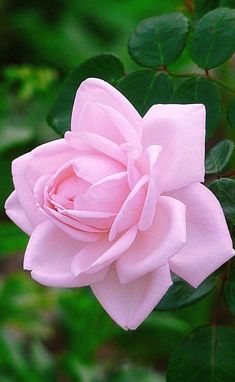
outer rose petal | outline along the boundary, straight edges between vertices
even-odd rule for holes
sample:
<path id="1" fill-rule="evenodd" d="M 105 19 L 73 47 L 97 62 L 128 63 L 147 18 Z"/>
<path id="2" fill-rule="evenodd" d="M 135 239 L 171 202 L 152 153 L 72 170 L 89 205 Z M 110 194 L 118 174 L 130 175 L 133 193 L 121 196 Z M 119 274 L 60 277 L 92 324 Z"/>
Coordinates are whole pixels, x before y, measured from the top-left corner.
<path id="1" fill-rule="evenodd" d="M 109 272 L 103 280 L 91 286 L 94 294 L 107 312 L 119 325 L 125 329 L 136 329 L 150 313 L 166 292 L 172 283 L 168 265 L 158 269 L 131 283 L 122 285 L 119 280 L 114 266 L 110 268 Z"/>
<path id="2" fill-rule="evenodd" d="M 29 167 L 29 174 L 28 176 L 30 181 L 33 181 L 33 185 L 37 179 L 41 176 L 47 174 L 51 174 L 55 173 L 60 166 L 66 164 L 64 163 L 68 161 L 75 157 L 79 154 L 77 150 L 68 145 L 65 139 L 60 139 L 41 145 L 36 148 L 31 152 L 33 159 Z"/>
<path id="3" fill-rule="evenodd" d="M 124 116 L 117 111 L 111 107 L 96 102 L 96 103 L 87 102 L 83 108 L 80 115 L 77 125 L 79 126 L 79 133 L 84 132 L 88 132 L 96 134 L 104 137 L 120 145 L 121 144 L 126 142 L 130 143 L 136 147 L 141 149 L 140 139 L 135 129 L 128 121 Z"/>
<path id="4" fill-rule="evenodd" d="M 207 277 L 218 268 L 235 255 L 235 251 L 232 248 L 232 243 L 223 213 L 222 209 L 218 201 L 212 193 L 204 186 L 200 184 L 194 184 L 183 189 L 172 192 L 170 195 L 182 201 L 187 206 L 187 241 L 185 245 L 170 261 L 170 267 L 172 271 L 188 282 L 193 286 L 196 287 Z"/>
<path id="5" fill-rule="evenodd" d="M 31 225 L 34 227 L 43 222 L 45 218 L 36 205 L 29 179 L 28 178 L 28 168 L 32 160 L 31 153 L 27 153 L 13 161 L 12 166 L 13 180 L 17 195 L 20 203 Z"/>
<path id="6" fill-rule="evenodd" d="M 24 212 L 20 203 L 17 196 L 16 191 L 14 191 L 8 198 L 5 204 L 6 213 L 12 221 L 22 229 L 25 233 L 29 235 L 32 233 L 33 229 L 27 217 Z"/>
<path id="7" fill-rule="evenodd" d="M 160 196 L 157 206 L 153 223 L 149 230 L 143 232 L 139 232 L 136 239 L 130 248 L 118 258 L 116 265 L 118 276 L 122 283 L 128 283 L 141 277 L 168 263 L 170 257 L 174 256 L 186 242 L 186 209 L 184 204 L 167 196 Z"/>
<path id="8" fill-rule="evenodd" d="M 128 100 L 117 90 L 112 86 L 106 82 L 102 80 L 95 78 L 89 78 L 82 83 L 79 88 L 76 95 L 75 99 L 72 113 L 71 130 L 75 133 L 79 133 L 80 131 L 78 122 L 81 116 L 82 111 L 87 102 L 98 103 L 109 106 L 124 116 L 137 131 L 141 135 L 141 131 L 140 127 L 142 122 L 142 119 L 136 110 Z"/>
<path id="9" fill-rule="evenodd" d="M 117 144 L 102 136 L 92 133 L 88 132 L 84 132 L 77 134 L 68 131 L 65 134 L 65 138 L 69 145 L 79 151 L 79 152 L 84 151 L 93 152 L 97 151 L 102 153 L 120 162 L 125 165 L 127 161 L 126 154 L 122 148 Z"/>
<path id="10" fill-rule="evenodd" d="M 92 283 L 102 280 L 106 273 L 107 269 L 92 275 L 81 275 L 81 277 L 74 277 L 70 270 L 72 262 L 77 252 L 83 248 L 84 243 L 72 239 L 50 222 L 48 221 L 37 226 L 34 231 L 31 237 L 26 250 L 24 262 L 24 268 L 28 270 L 32 270 L 31 275 L 35 280 L 44 285 L 52 287 L 78 287 L 90 285 Z"/>
<path id="11" fill-rule="evenodd" d="M 181 188 L 196 182 L 202 182 L 204 179 L 205 125 L 205 106 L 198 104 L 191 105 L 153 105 L 144 117 L 144 128 L 142 142 L 145 149 L 148 145 L 156 144 L 162 146 L 163 150 L 158 160 L 158 165 L 162 178 L 162 192 Z"/>
<path id="12" fill-rule="evenodd" d="M 78 153 L 66 143 L 64 139 L 59 140 L 44 144 L 38 147 L 31 152 L 21 156 L 13 161 L 12 166 L 13 180 L 19 201 L 28 219 L 32 225 L 34 227 L 44 221 L 45 218 L 38 208 L 37 208 L 33 194 L 33 189 L 37 180 L 40 176 L 54 172 L 61 165 L 66 161 L 73 158 Z"/>

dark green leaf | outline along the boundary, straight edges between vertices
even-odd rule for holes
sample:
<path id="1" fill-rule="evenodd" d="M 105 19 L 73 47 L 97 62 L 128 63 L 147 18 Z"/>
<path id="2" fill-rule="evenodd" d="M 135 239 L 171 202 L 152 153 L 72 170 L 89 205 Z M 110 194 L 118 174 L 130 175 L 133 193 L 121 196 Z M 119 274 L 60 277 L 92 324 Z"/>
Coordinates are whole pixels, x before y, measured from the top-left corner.
<path id="1" fill-rule="evenodd" d="M 159 103 L 169 103 L 171 97 L 172 91 L 172 85 L 171 80 L 167 74 L 163 72 L 159 73 L 155 73 L 154 71 L 146 70 L 139 70 L 130 74 L 117 82 L 116 86 L 129 100 L 135 107 L 141 115 L 144 115 L 152 105 Z"/>
<path id="2" fill-rule="evenodd" d="M 0 253 L 0 257 L 4 257 L 12 253 L 22 252 L 26 247 L 28 239 L 27 235 L 20 230 L 15 224 L 6 222 L 1 222 L 0 231 L 0 240 L 1 244 Z"/>
<path id="3" fill-rule="evenodd" d="M 222 178 L 212 182 L 209 186 L 210 190 L 213 192 L 219 201 L 223 209 L 225 215 L 228 220 L 233 224 L 235 224 L 235 180 L 227 178 Z"/>
<path id="4" fill-rule="evenodd" d="M 180 382 L 184 381 L 191 382 L 234 382 L 235 372 L 235 364 L 234 360 L 235 356 L 235 330 L 227 327 L 219 327 L 214 326 L 210 327 L 202 327 L 196 329 L 177 346 L 171 356 L 168 369 L 167 382 Z"/>
<path id="5" fill-rule="evenodd" d="M 185 45 L 188 31 L 188 20 L 182 13 L 177 12 L 149 18 L 141 22 L 129 39 L 128 46 L 129 52 L 134 61 L 138 64 L 145 67 L 158 67 L 164 65 L 168 65 L 174 62 L 180 55 Z"/>
<path id="6" fill-rule="evenodd" d="M 116 371 L 115 371 L 109 375 L 107 379 L 105 379 L 105 382 L 164 382 L 165 378 L 162 376 L 156 373 L 150 369 L 145 368 L 147 369 L 142 368 L 135 366 L 137 367 L 128 368 Z"/>
<path id="7" fill-rule="evenodd" d="M 227 8 L 219 8 L 209 12 L 197 23 L 193 32 L 191 44 L 191 56 L 194 62 L 202 68 L 210 69 L 219 65 L 231 57 L 235 50 L 235 10 Z"/>
<path id="8" fill-rule="evenodd" d="M 204 297 L 209 293 L 210 293 L 214 286 L 215 286 L 216 278 L 211 277 L 204 281 L 198 288 L 194 288 L 184 281 L 178 277 L 174 277 L 174 282 L 173 284 L 157 306 L 156 305 L 156 310 L 173 310 L 177 309 L 182 308 L 191 304 L 195 303 Z"/>
<path id="9" fill-rule="evenodd" d="M 211 174 L 218 173 L 225 168 L 231 158 L 232 155 L 234 150 L 234 144 L 232 141 L 228 140 L 223 140 L 214 146 L 208 153 L 206 157 L 205 165 L 207 174 Z"/>
<path id="10" fill-rule="evenodd" d="M 219 92 L 216 85 L 209 80 L 203 77 L 194 76 L 186 80 L 179 86 L 174 95 L 173 100 L 174 103 L 180 103 L 184 104 L 191 103 L 203 103 L 206 107 L 206 134 L 207 138 L 212 137 L 217 127 L 220 115 L 221 109 L 221 101 Z"/>
<path id="11" fill-rule="evenodd" d="M 229 278 L 226 282 L 223 290 L 224 294 L 224 297 L 227 305 L 232 314 L 235 315 L 235 270 L 233 269 L 230 273 Z"/>
<path id="12" fill-rule="evenodd" d="M 94 77 L 102 79 L 112 84 L 113 83 L 124 75 L 124 68 L 122 63 L 116 56 L 109 54 L 103 54 L 91 58 L 77 67 L 70 75 L 66 81 L 63 88 L 49 114 L 47 119 L 50 126 L 57 132 L 62 135 L 68 130 L 70 129 L 70 123 L 72 108 L 76 92 L 81 82 L 90 77 Z"/>
<path id="13" fill-rule="evenodd" d="M 217 8 L 220 2 L 220 0 L 195 0 L 195 5 L 194 18 L 197 19 L 201 18 L 204 14 L 212 10 L 213 9 Z"/>
<path id="14" fill-rule="evenodd" d="M 230 7 L 231 8 L 235 8 L 235 0 L 221 0 L 220 2 L 220 6 Z"/>
<path id="15" fill-rule="evenodd" d="M 229 103 L 227 111 L 227 117 L 228 121 L 231 126 L 231 127 L 235 128 L 235 98 Z"/>

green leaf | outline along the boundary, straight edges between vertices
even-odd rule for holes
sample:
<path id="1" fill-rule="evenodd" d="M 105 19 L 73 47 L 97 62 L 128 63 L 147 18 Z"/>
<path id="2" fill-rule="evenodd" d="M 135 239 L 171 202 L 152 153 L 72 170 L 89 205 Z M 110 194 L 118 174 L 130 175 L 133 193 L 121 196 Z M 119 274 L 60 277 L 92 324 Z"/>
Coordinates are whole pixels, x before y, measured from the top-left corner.
<path id="1" fill-rule="evenodd" d="M 235 330 L 228 327 L 219 327 L 214 326 L 210 327 L 202 327 L 196 329 L 177 346 L 171 356 L 168 369 L 167 378 L 167 382 L 180 382 L 184 381 L 191 382 L 195 382 L 199 381 L 204 382 L 234 382 L 235 370 L 235 364 L 234 360 L 235 356 Z"/>
<path id="2" fill-rule="evenodd" d="M 177 89 L 173 97 L 173 102 L 176 103 L 188 104 L 189 103 L 201 103 L 205 105 L 206 109 L 206 134 L 207 138 L 212 137 L 217 127 L 220 115 L 221 109 L 221 100 L 219 92 L 215 84 L 209 80 L 203 77 L 198 76 L 194 76 L 185 80 Z"/>
<path id="3" fill-rule="evenodd" d="M 152 370 L 147 368 L 141 368 L 137 366 L 133 367 L 125 368 L 112 372 L 105 381 L 106 382 L 164 382 L 165 378 L 159 374 L 158 374 Z"/>
<path id="4" fill-rule="evenodd" d="M 229 162 L 233 153 L 234 149 L 234 144 L 232 141 L 228 140 L 223 140 L 217 144 L 210 150 L 206 156 L 205 166 L 206 168 L 206 173 L 209 174 L 219 173 L 220 171 L 224 169 Z"/>
<path id="5" fill-rule="evenodd" d="M 6 256 L 12 253 L 22 252 L 26 247 L 28 239 L 28 236 L 19 229 L 15 224 L 8 222 L 1 222 L 0 229 L 0 241 L 1 245 L 0 250 L 0 256 L 1 258 Z"/>
<path id="6" fill-rule="evenodd" d="M 229 123 L 231 127 L 235 128 L 235 97 L 229 104 L 227 110 L 227 118 Z"/>
<path id="7" fill-rule="evenodd" d="M 222 178 L 214 181 L 209 185 L 210 190 L 213 192 L 219 201 L 223 209 L 226 218 L 233 224 L 235 224 L 235 180 L 227 178 Z"/>
<path id="8" fill-rule="evenodd" d="M 235 0 L 221 0 L 220 5 L 220 6 L 224 6 L 232 8 L 235 8 Z"/>
<path id="9" fill-rule="evenodd" d="M 76 92 L 80 84 L 86 79 L 90 77 L 94 77 L 102 79 L 112 84 L 113 83 L 124 75 L 124 68 L 122 63 L 116 56 L 109 54 L 103 54 L 91 58 L 77 67 L 70 75 L 66 81 L 63 88 L 49 114 L 47 120 L 50 126 L 61 135 L 70 129 L 70 122 L 73 104 Z"/>
<path id="10" fill-rule="evenodd" d="M 137 64 L 146 67 L 158 67 L 164 65 L 168 65 L 176 61 L 185 46 L 188 32 L 188 20 L 182 13 L 176 12 L 146 19 L 139 24 L 134 32 L 131 36 L 128 43 L 129 54 Z"/>
<path id="11" fill-rule="evenodd" d="M 224 297 L 226 303 L 229 309 L 234 316 L 235 314 L 235 269 L 234 269 L 230 272 L 229 277 L 229 279 L 227 280 L 223 289 Z"/>
<path id="12" fill-rule="evenodd" d="M 220 2 L 220 0 L 195 0 L 195 10 L 193 15 L 195 19 L 199 19 L 206 13 L 212 10 L 213 9 L 217 8 Z"/>
<path id="13" fill-rule="evenodd" d="M 161 300 L 159 304 L 156 306 L 156 310 L 173 310 L 181 308 L 195 303 L 210 293 L 214 287 L 217 279 L 212 277 L 207 279 L 196 289 L 191 286 L 180 278 L 175 276 L 173 284 L 168 291 Z"/>
<path id="14" fill-rule="evenodd" d="M 116 86 L 129 100 L 135 107 L 141 115 L 144 115 L 152 105 L 159 103 L 169 103 L 171 98 L 172 90 L 172 83 L 170 78 L 165 72 L 158 73 L 148 70 L 139 70 L 130 74 L 117 82 Z"/>
<path id="15" fill-rule="evenodd" d="M 235 10 L 227 8 L 218 8 L 207 13 L 196 25 L 192 35 L 191 46 L 191 57 L 196 64 L 202 68 L 209 69 L 213 68 L 223 63 L 231 57 L 235 50 Z"/>

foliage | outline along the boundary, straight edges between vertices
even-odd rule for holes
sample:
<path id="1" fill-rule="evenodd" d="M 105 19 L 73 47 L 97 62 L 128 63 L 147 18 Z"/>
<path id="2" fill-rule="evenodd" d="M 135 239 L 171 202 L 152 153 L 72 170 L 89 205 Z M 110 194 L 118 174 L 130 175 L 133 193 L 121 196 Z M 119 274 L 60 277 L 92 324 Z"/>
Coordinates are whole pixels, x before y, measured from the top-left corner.
<path id="1" fill-rule="evenodd" d="M 234 235 L 235 213 L 234 147 L 235 107 L 235 86 L 233 53 L 235 49 L 235 4 L 233 0 L 210 1 L 200 0 L 169 0 L 164 2 L 128 0 L 123 2 L 102 0 L 91 4 L 74 0 L 44 3 L 38 0 L 17 2 L 13 0 L 0 3 L 0 9 L 7 12 L 5 18 L 0 16 L 0 45 L 2 49 L 0 87 L 0 142 L 1 174 L 0 275 L 0 380 L 6 382 L 23 381 L 127 382 L 151 382 L 204 381 L 233 382 L 235 378 L 234 362 L 235 268 L 232 260 L 195 290 L 176 276 L 174 283 L 152 314 L 136 332 L 125 332 L 116 326 L 97 303 L 88 289 L 65 290 L 45 288 L 33 282 L 29 275 L 18 270 L 22 267 L 22 255 L 28 238 L 3 216 L 3 204 L 11 189 L 10 166 L 12 159 L 40 143 L 63 134 L 69 127 L 73 101 L 77 88 L 85 78 L 95 76 L 110 82 L 128 98 L 142 115 L 155 103 L 204 103 L 207 111 L 206 129 L 207 149 L 205 164 L 207 185 L 220 201 L 233 236 Z M 46 114 L 48 122 L 55 133 L 46 126 Z M 73 69 L 64 83 L 64 75 Z"/>

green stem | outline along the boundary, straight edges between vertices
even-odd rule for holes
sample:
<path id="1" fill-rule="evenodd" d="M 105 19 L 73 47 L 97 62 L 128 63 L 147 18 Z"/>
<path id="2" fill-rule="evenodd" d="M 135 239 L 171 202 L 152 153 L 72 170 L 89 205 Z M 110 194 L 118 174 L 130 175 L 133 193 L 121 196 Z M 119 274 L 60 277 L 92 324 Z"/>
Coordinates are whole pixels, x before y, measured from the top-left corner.
<path id="1" fill-rule="evenodd" d="M 223 291 L 225 284 L 229 278 L 231 267 L 231 260 L 229 260 L 226 265 L 226 267 L 224 273 L 218 276 L 218 279 L 216 291 L 215 305 L 215 309 L 212 321 L 212 324 L 216 326 L 217 325 L 218 325 L 220 318 L 220 310 L 221 302 L 223 295 Z"/>
<path id="2" fill-rule="evenodd" d="M 233 93 L 234 95 L 235 93 L 235 89 L 234 89 L 230 87 L 226 84 L 222 82 L 211 77 L 208 73 L 208 71 L 207 70 L 207 75 L 198 73 L 173 73 L 168 71 L 168 74 L 173 77 L 180 77 L 184 78 L 189 77 L 205 77 L 209 78 L 209 80 L 215 83 L 221 87 L 222 87 L 228 91 Z"/>

